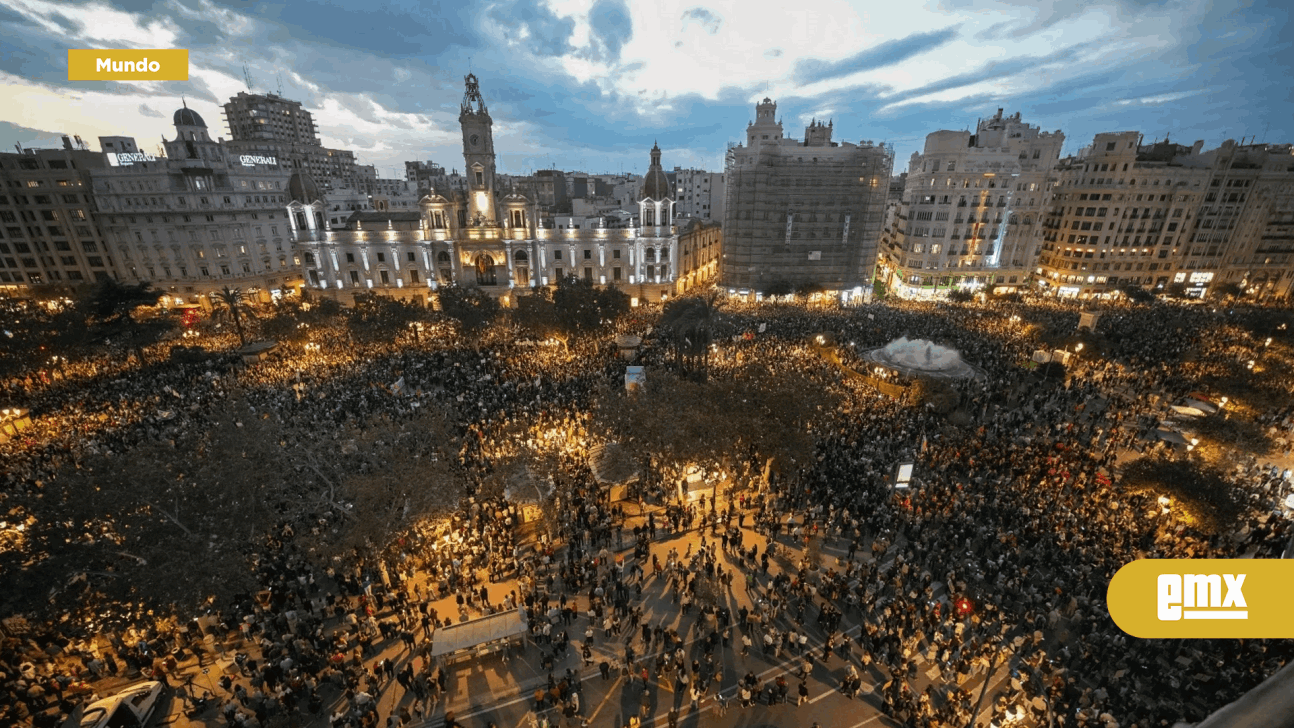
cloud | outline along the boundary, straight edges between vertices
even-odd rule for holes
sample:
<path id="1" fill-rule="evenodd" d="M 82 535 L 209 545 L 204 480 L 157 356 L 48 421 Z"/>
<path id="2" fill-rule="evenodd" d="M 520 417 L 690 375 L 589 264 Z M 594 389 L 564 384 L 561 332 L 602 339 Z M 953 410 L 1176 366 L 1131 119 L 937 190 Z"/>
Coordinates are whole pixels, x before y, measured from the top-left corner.
<path id="1" fill-rule="evenodd" d="M 537 55 L 550 56 L 559 56 L 571 51 L 571 41 L 575 28 L 575 22 L 569 18 L 561 18 L 555 14 L 539 0 L 516 0 L 512 2 L 493 5 L 487 13 L 490 20 L 518 34 L 511 42 L 521 45 Z"/>
<path id="2" fill-rule="evenodd" d="M 916 4 L 813 0 L 759 8 L 734 0 L 667 0 L 629 5 L 625 0 L 430 0 L 376 6 L 368 0 L 302 0 L 306 4 L 236 0 L 0 0 L 0 30 L 8 44 L 0 55 L 0 120 L 27 135 L 75 133 L 89 139 L 110 133 L 137 136 L 151 149 L 160 134 L 173 135 L 169 117 L 184 95 L 220 136 L 221 103 L 245 88 L 242 66 L 247 62 L 255 92 L 278 91 L 312 111 L 326 145 L 351 147 L 385 174 L 405 159 L 436 159 L 452 169 L 461 158 L 457 113 L 470 61 L 493 117 L 501 171 L 588 163 L 602 169 L 645 167 L 647 149 L 658 134 L 668 162 L 721 169 L 727 142 L 740 138 L 757 100 L 770 95 L 787 121 L 833 115 L 836 138 L 892 140 L 900 161 L 936 128 L 962 129 L 1000 105 L 1047 130 L 1062 128 L 1073 141 L 1113 128 L 1211 139 L 1244 127 L 1275 140 L 1294 138 L 1294 103 L 1281 83 L 1294 72 L 1285 10 L 1229 0 L 1096 0 L 946 0 Z M 170 43 L 191 49 L 190 81 L 141 83 L 64 82 L 67 47 L 158 47 Z"/>
<path id="3" fill-rule="evenodd" d="M 851 75 L 859 72 L 892 66 L 914 56 L 928 52 L 953 40 L 958 37 L 958 28 L 954 27 L 909 35 L 903 38 L 882 43 L 839 61 L 826 62 L 813 58 L 798 61 L 795 66 L 794 81 L 804 84 Z"/>
<path id="4" fill-rule="evenodd" d="M 633 23 L 628 5 L 622 0 L 597 0 L 589 11 L 588 20 L 596 44 L 604 50 L 603 60 L 619 59 L 622 47 L 633 37 Z"/>
<path id="5" fill-rule="evenodd" d="M 19 144 L 27 148 L 55 148 L 61 146 L 61 133 L 22 126 L 5 121 L 0 121 L 0 150 L 9 151 L 14 150 L 14 145 Z"/>
<path id="6" fill-rule="evenodd" d="M 711 35 L 716 35 L 720 30 L 722 23 L 722 19 L 706 8 L 698 7 L 694 7 L 689 9 L 682 14 L 685 29 L 689 24 L 689 21 L 694 21 L 698 23 Z"/>
<path id="7" fill-rule="evenodd" d="M 1142 105 L 1159 105 L 1195 96 L 1206 92 L 1206 88 L 1188 91 L 1169 93 L 1145 97 L 1120 99 L 1114 103 L 1119 106 Z"/>

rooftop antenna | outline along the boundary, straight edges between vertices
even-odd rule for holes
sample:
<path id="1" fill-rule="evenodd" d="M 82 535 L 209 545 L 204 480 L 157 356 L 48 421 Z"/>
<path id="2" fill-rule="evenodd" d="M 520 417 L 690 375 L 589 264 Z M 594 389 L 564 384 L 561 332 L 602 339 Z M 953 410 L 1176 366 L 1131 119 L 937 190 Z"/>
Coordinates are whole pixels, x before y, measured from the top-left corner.
<path id="1" fill-rule="evenodd" d="M 278 95 L 282 96 L 282 80 L 281 73 L 278 73 L 276 77 L 277 79 L 277 91 Z"/>
<path id="2" fill-rule="evenodd" d="M 252 92 L 252 82 L 248 66 L 245 62 L 243 66 L 245 82 L 249 93 Z"/>

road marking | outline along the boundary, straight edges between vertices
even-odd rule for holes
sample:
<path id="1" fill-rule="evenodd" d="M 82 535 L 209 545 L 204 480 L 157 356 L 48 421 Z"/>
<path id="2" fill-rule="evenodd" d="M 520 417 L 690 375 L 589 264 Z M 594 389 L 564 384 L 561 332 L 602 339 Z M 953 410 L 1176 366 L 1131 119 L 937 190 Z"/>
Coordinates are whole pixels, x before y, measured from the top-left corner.
<path id="1" fill-rule="evenodd" d="M 592 723 L 593 721 L 603 708 L 615 695 L 615 690 L 623 680 L 623 676 L 618 678 L 617 678 L 608 691 L 606 696 L 592 713 L 587 718 L 588 723 Z"/>
<path id="2" fill-rule="evenodd" d="M 860 728 L 864 726 L 880 719 L 885 716 L 883 713 L 878 712 L 878 713 L 870 718 L 860 722 L 850 728 Z"/>

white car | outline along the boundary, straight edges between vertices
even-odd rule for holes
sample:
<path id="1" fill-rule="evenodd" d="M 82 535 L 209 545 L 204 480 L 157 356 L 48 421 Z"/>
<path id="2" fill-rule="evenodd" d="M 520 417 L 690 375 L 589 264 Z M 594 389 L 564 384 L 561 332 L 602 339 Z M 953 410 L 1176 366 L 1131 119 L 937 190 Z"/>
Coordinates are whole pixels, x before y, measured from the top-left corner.
<path id="1" fill-rule="evenodd" d="M 85 708 L 79 723 L 81 728 L 142 728 L 150 719 L 160 703 L 165 685 L 159 681 L 148 681 L 131 686 L 110 697 L 93 702 Z"/>

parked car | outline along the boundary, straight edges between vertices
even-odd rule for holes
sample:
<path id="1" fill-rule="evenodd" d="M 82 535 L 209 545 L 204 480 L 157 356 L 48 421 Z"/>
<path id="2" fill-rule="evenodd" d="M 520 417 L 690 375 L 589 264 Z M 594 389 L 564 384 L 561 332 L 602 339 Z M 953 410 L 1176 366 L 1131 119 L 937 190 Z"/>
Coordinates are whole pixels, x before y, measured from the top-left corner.
<path id="1" fill-rule="evenodd" d="M 159 681 L 148 681 L 128 687 L 110 697 L 95 701 L 86 707 L 80 720 L 80 728 L 142 728 L 153 716 L 161 701 L 165 685 Z"/>

